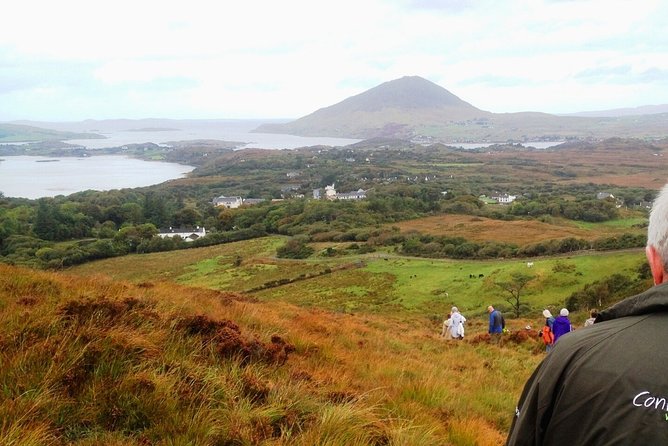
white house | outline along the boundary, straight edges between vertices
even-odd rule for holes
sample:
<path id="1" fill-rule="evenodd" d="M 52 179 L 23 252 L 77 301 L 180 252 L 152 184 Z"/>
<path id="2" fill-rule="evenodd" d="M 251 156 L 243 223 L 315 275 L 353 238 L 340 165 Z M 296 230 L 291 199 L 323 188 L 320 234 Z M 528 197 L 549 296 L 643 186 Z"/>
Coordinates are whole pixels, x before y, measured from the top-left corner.
<path id="1" fill-rule="evenodd" d="M 495 200 L 500 204 L 509 204 L 516 200 L 517 196 L 505 193 L 503 194 L 497 194 L 491 195 L 490 199 L 491 198 Z"/>
<path id="2" fill-rule="evenodd" d="M 366 199 L 366 191 L 362 189 L 356 191 L 345 193 L 337 193 L 334 187 L 334 184 L 325 186 L 325 198 L 328 200 L 359 200 Z M 313 189 L 313 199 L 321 199 L 322 195 L 320 189 Z"/>
<path id="3" fill-rule="evenodd" d="M 204 227 L 197 226 L 197 227 L 193 229 L 185 228 L 173 228 L 171 227 L 159 230 L 158 236 L 162 238 L 172 237 L 179 236 L 187 242 L 191 242 L 197 239 L 206 235 L 206 232 Z"/>
<path id="4" fill-rule="evenodd" d="M 239 196 L 231 197 L 219 196 L 213 200 L 213 204 L 218 207 L 220 206 L 228 208 L 236 208 L 240 207 L 243 203 L 243 199 Z"/>
<path id="5" fill-rule="evenodd" d="M 335 195 L 335 198 L 341 200 L 361 200 L 366 198 L 366 193 L 363 189 L 359 189 L 358 191 L 346 193 L 339 193 Z"/>
<path id="6" fill-rule="evenodd" d="M 325 186 L 325 198 L 329 200 L 333 200 L 336 199 L 337 194 L 335 189 L 334 184 L 330 185 Z"/>

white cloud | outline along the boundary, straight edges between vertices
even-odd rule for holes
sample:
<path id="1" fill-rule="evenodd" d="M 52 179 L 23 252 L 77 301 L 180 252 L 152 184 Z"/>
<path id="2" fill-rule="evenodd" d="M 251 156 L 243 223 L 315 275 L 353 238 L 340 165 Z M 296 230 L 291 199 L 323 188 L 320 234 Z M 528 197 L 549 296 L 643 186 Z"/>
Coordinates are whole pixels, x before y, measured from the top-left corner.
<path id="1" fill-rule="evenodd" d="M 522 0 L 509 2 L 453 0 L 418 0 L 313 2 L 302 0 L 281 2 L 253 0 L 243 2 L 127 0 L 103 3 L 78 0 L 24 0 L 5 10 L 0 35 L 0 120 L 35 117 L 55 119 L 159 116 L 180 118 L 197 117 L 299 117 L 389 80 L 406 75 L 420 75 L 435 82 L 480 108 L 501 112 L 528 110 L 563 112 L 668 102 L 668 88 L 663 78 L 668 69 L 668 3 L 661 1 L 590 0 L 578 1 Z M 61 106 L 39 100 L 45 97 Z"/>

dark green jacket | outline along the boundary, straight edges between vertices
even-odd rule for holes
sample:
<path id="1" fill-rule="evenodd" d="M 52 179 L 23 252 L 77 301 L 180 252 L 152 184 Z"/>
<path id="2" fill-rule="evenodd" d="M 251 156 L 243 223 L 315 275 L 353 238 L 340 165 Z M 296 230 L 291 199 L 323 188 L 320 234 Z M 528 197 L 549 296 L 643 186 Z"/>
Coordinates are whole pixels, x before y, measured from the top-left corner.
<path id="1" fill-rule="evenodd" d="M 527 382 L 519 401 L 516 415 L 506 445 L 668 445 L 668 284 L 662 284 L 638 295 L 626 299 L 601 313 L 593 326 L 563 335 Z"/>

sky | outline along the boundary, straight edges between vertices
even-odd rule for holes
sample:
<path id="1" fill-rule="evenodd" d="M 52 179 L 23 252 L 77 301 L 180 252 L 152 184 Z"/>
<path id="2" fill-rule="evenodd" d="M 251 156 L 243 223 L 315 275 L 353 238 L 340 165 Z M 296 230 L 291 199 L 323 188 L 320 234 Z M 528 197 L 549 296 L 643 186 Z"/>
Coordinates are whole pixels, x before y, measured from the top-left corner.
<path id="1" fill-rule="evenodd" d="M 335 1 L 117 0 L 105 2 L 86 0 L 12 0 L 3 9 L 0 30 L 0 120 L 76 121 L 85 119 L 144 118 L 201 119 L 298 118 L 399 77 L 416 75 L 432 81 L 476 107 L 496 113 L 527 111 L 566 113 L 668 103 L 668 0 L 339 0 Z"/>

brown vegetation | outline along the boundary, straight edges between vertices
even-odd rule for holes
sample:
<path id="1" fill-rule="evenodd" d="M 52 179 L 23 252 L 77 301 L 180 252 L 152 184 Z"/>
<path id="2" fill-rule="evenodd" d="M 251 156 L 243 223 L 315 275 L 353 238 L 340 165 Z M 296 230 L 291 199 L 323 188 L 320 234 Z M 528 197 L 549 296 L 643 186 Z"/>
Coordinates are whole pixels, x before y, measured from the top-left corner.
<path id="1" fill-rule="evenodd" d="M 421 233 L 436 235 L 443 235 L 463 237 L 469 240 L 478 242 L 491 241 L 510 243 L 521 245 L 549 240 L 560 239 L 571 237 L 593 240 L 604 235 L 614 235 L 620 232 L 613 229 L 606 229 L 610 234 L 599 231 L 589 231 L 571 226 L 545 223 L 535 220 L 525 220 L 505 221 L 467 215 L 458 215 L 448 214 L 395 223 L 391 226 L 397 226 L 402 232 L 417 231 Z"/>
<path id="2" fill-rule="evenodd" d="M 507 349 L 468 342 L 446 343 L 438 338 L 439 326 L 419 317 L 399 319 L 387 316 L 355 315 L 300 308 L 278 302 L 259 303 L 240 294 L 222 293 L 159 282 L 142 282 L 140 287 L 94 276 L 91 280 L 0 265 L 0 380 L 3 390 L 0 396 L 0 443 L 30 445 L 165 444 L 330 444 L 334 445 L 363 444 L 463 444 L 500 445 L 511 420 L 515 396 L 539 358 L 526 347 Z M 471 318 L 471 339 L 485 326 Z"/>

